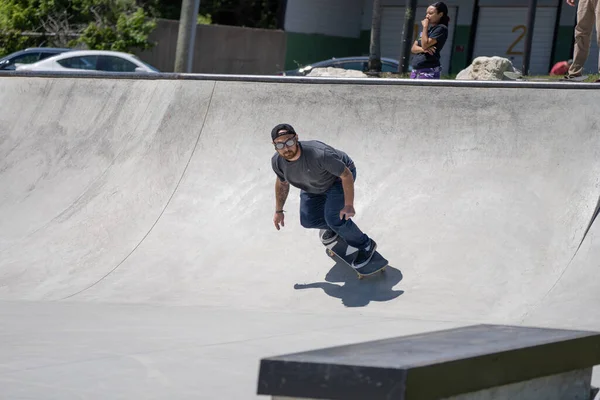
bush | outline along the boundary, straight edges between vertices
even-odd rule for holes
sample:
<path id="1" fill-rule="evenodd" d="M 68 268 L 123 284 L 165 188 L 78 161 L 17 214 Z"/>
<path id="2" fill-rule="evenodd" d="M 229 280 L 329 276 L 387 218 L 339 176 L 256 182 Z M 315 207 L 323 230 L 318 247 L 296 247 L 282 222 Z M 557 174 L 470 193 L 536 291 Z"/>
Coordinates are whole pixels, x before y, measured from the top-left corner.
<path id="1" fill-rule="evenodd" d="M 156 26 L 156 22 L 149 18 L 148 11 L 137 5 L 135 0 L 3 0 L 0 4 L 0 54 L 6 54 L 27 47 L 39 46 L 74 47 L 85 47 L 92 49 L 127 51 L 134 49 L 149 49 L 153 44 L 148 41 L 148 36 Z"/>

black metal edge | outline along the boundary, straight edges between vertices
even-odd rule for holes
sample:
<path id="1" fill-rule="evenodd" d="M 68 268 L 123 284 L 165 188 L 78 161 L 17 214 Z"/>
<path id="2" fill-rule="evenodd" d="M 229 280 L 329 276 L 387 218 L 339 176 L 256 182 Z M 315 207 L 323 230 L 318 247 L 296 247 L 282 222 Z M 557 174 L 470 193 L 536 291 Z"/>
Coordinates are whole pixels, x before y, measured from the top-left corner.
<path id="1" fill-rule="evenodd" d="M 475 40 L 478 26 L 480 9 L 479 2 L 481 0 L 474 0 L 473 8 L 473 12 L 471 22 L 471 29 L 468 43 L 467 56 L 467 61 L 468 65 L 471 65 L 473 60 Z"/>
<path id="2" fill-rule="evenodd" d="M 306 351 L 283 354 L 265 358 L 265 360 L 290 361 L 290 357 L 301 355 L 306 355 L 323 352 L 324 351 L 355 348 L 356 346 L 373 345 L 383 342 L 400 339 L 410 339 L 415 337 L 431 335 L 437 335 L 451 332 L 462 331 L 466 329 L 503 328 L 510 328 L 522 330 L 525 329 L 531 329 L 541 331 L 560 331 L 569 333 L 569 338 L 564 340 L 578 339 L 585 337 L 596 336 L 600 337 L 600 332 L 579 330 L 571 330 L 552 328 L 531 326 L 511 325 L 485 324 L 476 324 L 442 329 L 405 335 L 398 337 L 390 337 L 363 342 L 320 348 Z M 563 340 L 548 338 L 543 341 L 539 341 L 538 345 L 563 341 Z M 479 354 L 477 355 L 469 356 L 469 358 L 484 356 L 487 354 Z M 424 365 L 413 365 L 409 367 L 419 367 L 429 365 L 429 363 Z M 522 349 L 520 348 L 503 350 L 503 352 Z M 456 360 L 451 359 L 449 360 L 443 360 L 443 362 L 451 362 Z"/>
<path id="3" fill-rule="evenodd" d="M 135 80 L 204 80 L 230 82 L 271 83 L 322 84 L 357 85 L 408 86 L 437 87 L 449 88 L 453 87 L 468 88 L 519 88 L 542 89 L 600 89 L 600 83 L 568 82 L 511 81 L 477 81 L 455 80 L 420 80 L 385 78 L 347 78 L 276 76 L 262 75 L 195 74 L 173 73 L 105 73 L 99 74 L 83 72 L 82 73 L 68 72 L 0 71 L 0 78 L 5 77 L 59 78 L 78 79 L 112 79 Z"/>
<path id="4" fill-rule="evenodd" d="M 550 343 L 462 360 L 458 360 L 445 363 L 414 368 L 407 368 L 406 400 L 430 400 L 457 395 L 530 380 L 543 377 L 589 368 L 600 364 L 600 335 L 597 335 Z"/>
<path id="5" fill-rule="evenodd" d="M 556 45 L 558 37 L 558 33 L 560 29 L 560 21 L 562 14 L 562 6 L 565 0 L 554 0 L 557 2 L 556 17 L 554 26 L 552 43 L 554 44 L 552 47 L 549 60 L 548 71 L 550 71 L 555 63 L 556 63 L 555 59 L 556 53 Z"/>
<path id="6" fill-rule="evenodd" d="M 298 398 L 354 400 L 368 399 L 372 400 L 389 399 L 404 400 L 406 389 L 406 371 L 401 369 L 395 369 L 368 367 L 356 367 L 348 365 L 338 365 L 297 362 L 288 362 L 276 360 L 261 360 L 257 389 L 257 395 L 284 396 Z"/>

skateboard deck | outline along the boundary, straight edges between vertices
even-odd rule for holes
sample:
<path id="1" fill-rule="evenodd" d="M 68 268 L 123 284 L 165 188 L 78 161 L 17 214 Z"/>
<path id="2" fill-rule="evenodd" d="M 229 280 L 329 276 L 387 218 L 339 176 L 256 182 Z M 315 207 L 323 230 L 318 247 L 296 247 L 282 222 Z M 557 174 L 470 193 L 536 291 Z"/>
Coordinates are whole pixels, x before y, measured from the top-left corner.
<path id="1" fill-rule="evenodd" d="M 503 74 L 505 78 L 508 78 L 509 80 L 524 81 L 550 81 L 550 79 L 548 78 L 532 78 L 525 76 L 524 77 L 521 73 L 515 72 L 505 71 Z"/>
<path id="2" fill-rule="evenodd" d="M 353 267 L 352 263 L 357 255 L 358 249 L 349 246 L 339 235 L 334 242 L 325 245 L 327 254 L 332 258 L 341 260 L 353 270 L 357 273 L 359 280 L 366 276 L 372 275 L 378 272 L 383 272 L 388 265 L 388 261 L 376 251 L 368 264 L 358 269 Z"/>
<path id="3" fill-rule="evenodd" d="M 564 82 L 584 82 L 587 78 L 588 80 L 588 75 L 581 75 L 583 76 L 566 79 L 564 78 L 559 80 L 559 81 Z"/>

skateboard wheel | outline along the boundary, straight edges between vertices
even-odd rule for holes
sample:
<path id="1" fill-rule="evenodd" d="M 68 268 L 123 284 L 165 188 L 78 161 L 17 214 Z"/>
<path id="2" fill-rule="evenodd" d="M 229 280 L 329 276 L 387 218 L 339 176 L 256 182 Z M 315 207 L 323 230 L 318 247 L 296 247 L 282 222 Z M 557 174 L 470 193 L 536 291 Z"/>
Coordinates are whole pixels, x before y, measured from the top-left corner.
<path id="1" fill-rule="evenodd" d="M 327 249 L 327 254 L 331 257 L 335 256 L 334 255 L 334 253 L 329 249 Z"/>
<path id="2" fill-rule="evenodd" d="M 361 280 L 363 279 L 363 276 L 362 275 L 358 275 L 358 279 Z"/>

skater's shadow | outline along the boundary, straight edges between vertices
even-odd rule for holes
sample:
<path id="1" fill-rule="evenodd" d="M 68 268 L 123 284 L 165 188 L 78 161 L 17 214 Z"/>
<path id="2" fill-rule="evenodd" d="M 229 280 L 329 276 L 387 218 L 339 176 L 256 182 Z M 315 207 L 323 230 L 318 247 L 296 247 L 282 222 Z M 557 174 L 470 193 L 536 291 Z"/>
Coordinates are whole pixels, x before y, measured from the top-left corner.
<path id="1" fill-rule="evenodd" d="M 401 271 L 388 265 L 383 273 L 377 273 L 359 280 L 357 274 L 354 272 L 345 264 L 338 261 L 327 274 L 325 278 L 326 282 L 318 282 L 306 284 L 295 284 L 294 288 L 298 290 L 305 289 L 320 288 L 328 295 L 335 298 L 339 298 L 346 307 L 363 307 L 368 305 L 372 301 L 376 301 L 381 302 L 393 300 L 403 294 L 404 290 L 393 290 L 394 286 L 398 284 L 403 278 Z"/>

